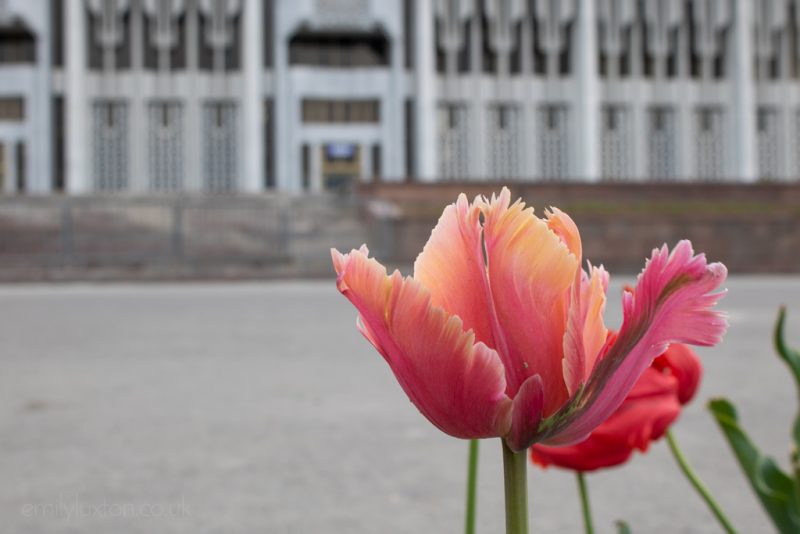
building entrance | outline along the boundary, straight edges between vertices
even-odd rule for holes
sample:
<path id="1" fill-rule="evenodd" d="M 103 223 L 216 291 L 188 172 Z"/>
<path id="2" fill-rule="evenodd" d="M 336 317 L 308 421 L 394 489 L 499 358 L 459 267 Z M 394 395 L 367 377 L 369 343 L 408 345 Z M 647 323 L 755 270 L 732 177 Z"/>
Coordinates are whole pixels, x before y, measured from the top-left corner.
<path id="1" fill-rule="evenodd" d="M 337 191 L 347 189 L 357 182 L 361 174 L 361 151 L 359 145 L 352 143 L 342 143 L 338 142 L 325 144 L 321 155 L 322 159 L 321 172 L 324 189 Z"/>

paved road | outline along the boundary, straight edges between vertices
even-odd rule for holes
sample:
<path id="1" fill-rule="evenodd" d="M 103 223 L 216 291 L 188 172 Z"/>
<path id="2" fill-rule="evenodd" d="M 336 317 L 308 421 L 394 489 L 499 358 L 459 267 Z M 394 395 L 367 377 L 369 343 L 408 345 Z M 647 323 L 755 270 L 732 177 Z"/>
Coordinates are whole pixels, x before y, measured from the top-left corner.
<path id="1" fill-rule="evenodd" d="M 354 311 L 329 282 L 210 285 L 25 286 L 0 288 L 0 532 L 132 533 L 136 532 L 429 533 L 461 531 L 466 443 L 439 434 L 408 402 L 386 366 L 355 330 Z M 788 426 L 797 406 L 792 383 L 769 346 L 776 306 L 783 302 L 795 306 L 789 322 L 795 343 L 800 345 L 800 278 L 733 278 L 724 307 L 731 312 L 731 330 L 722 346 L 701 352 L 708 372 L 698 399 L 683 415 L 676 430 L 688 456 L 743 533 L 771 531 L 704 407 L 706 398 L 724 393 L 738 402 L 746 425 L 758 443 L 784 461 L 789 443 Z M 627 518 L 636 532 L 718 532 L 717 526 L 676 470 L 662 442 L 626 467 L 588 477 L 599 532 L 611 532 L 614 519 Z M 531 513 L 536 532 L 581 532 L 573 477 L 566 472 L 530 470 Z M 479 533 L 502 532 L 502 495 L 499 441 L 483 441 L 480 474 Z M 619 325 L 619 280 L 613 284 L 609 324 Z"/>

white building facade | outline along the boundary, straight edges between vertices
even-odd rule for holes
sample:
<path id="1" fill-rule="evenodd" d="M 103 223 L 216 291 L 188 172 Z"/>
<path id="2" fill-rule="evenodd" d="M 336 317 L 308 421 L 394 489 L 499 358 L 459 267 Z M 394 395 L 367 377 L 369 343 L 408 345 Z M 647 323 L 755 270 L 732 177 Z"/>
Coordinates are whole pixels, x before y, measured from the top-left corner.
<path id="1" fill-rule="evenodd" d="M 800 0 L 39 0 L 0 0 L 0 192 L 200 192 L 321 191 L 355 181 L 530 180 L 571 180 L 592 181 L 793 180 L 800 175 Z"/>

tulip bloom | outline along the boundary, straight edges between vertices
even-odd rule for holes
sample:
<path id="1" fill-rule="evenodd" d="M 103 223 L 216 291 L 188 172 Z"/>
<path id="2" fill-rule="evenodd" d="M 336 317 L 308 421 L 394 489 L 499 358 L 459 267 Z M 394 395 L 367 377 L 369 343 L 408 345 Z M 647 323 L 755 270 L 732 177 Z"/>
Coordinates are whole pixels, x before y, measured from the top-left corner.
<path id="1" fill-rule="evenodd" d="M 609 342 L 602 316 L 605 307 L 608 275 L 602 267 L 581 268 L 582 248 L 577 226 L 565 213 L 553 208 L 541 220 L 519 200 L 511 204 L 509 190 L 504 188 L 499 196 L 479 197 L 470 204 L 463 194 L 445 209 L 427 244 L 415 262 L 413 277 L 404 277 L 396 270 L 391 276 L 376 260 L 369 258 L 366 247 L 344 254 L 332 249 L 338 289 L 359 310 L 359 330 L 385 359 L 404 391 L 422 414 L 443 432 L 462 439 L 501 437 L 512 451 L 520 451 L 536 443 L 564 445 L 580 441 L 615 411 L 644 370 L 673 342 L 712 346 L 719 341 L 727 325 L 724 316 L 712 309 L 723 293 L 717 291 L 727 275 L 723 264 L 708 264 L 703 254 L 694 255 L 690 242 L 681 241 L 670 254 L 666 246 L 654 251 L 634 289 L 623 293 L 624 322 L 615 341 Z"/>
<path id="2" fill-rule="evenodd" d="M 582 472 L 620 465 L 627 461 L 635 449 L 645 452 L 650 442 L 660 439 L 680 414 L 681 407 L 692 399 L 698 387 L 702 373 L 702 367 L 699 359 L 688 346 L 674 343 L 665 353 L 655 359 L 652 365 L 646 369 L 618 409 L 604 422 L 596 428 L 586 440 L 570 446 L 552 447 L 536 444 L 530 448 L 531 459 L 534 463 L 544 467 L 551 465 Z"/>

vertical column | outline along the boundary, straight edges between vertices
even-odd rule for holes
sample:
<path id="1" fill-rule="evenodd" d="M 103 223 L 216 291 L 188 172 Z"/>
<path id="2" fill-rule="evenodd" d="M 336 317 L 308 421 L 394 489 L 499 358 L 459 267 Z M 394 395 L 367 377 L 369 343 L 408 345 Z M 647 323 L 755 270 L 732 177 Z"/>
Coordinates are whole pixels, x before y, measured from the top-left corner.
<path id="1" fill-rule="evenodd" d="M 300 145 L 295 139 L 295 131 L 300 115 L 292 115 L 292 95 L 288 62 L 289 58 L 287 29 L 291 26 L 284 21 L 287 16 L 287 2 L 277 2 L 273 3 L 274 17 L 273 34 L 274 52 L 274 60 L 273 75 L 274 93 L 273 116 L 275 121 L 274 126 L 275 135 L 274 162 L 276 190 L 298 192 L 302 190 L 302 166 Z"/>
<path id="2" fill-rule="evenodd" d="M 380 142 L 383 153 L 383 167 L 382 178 L 392 181 L 400 181 L 404 178 L 405 128 L 404 120 L 405 88 L 404 40 L 408 29 L 401 22 L 391 26 L 392 40 L 390 66 L 390 85 L 381 98 L 380 123 L 381 127 Z M 396 21 L 404 21 L 404 2 L 399 1 L 387 4 L 392 6 L 392 13 Z"/>
<path id="3" fill-rule="evenodd" d="M 86 40 L 85 8 L 83 0 L 66 1 L 66 46 L 65 69 L 66 73 L 65 92 L 65 100 L 66 136 L 65 140 L 66 178 L 66 190 L 70 193 L 86 193 L 90 190 L 89 169 L 87 164 L 88 140 L 86 127 L 88 110 L 85 94 Z"/>
<path id="4" fill-rule="evenodd" d="M 324 186 L 322 178 L 322 159 L 321 155 L 323 148 L 319 143 L 309 143 L 309 149 L 308 153 L 309 161 L 309 190 L 314 193 L 319 193 L 324 190 Z"/>
<path id="5" fill-rule="evenodd" d="M 372 151 L 372 144 L 367 142 L 359 144 L 360 160 L 360 175 L 359 182 L 364 183 L 373 181 L 372 170 L 373 172 Z"/>
<path id="6" fill-rule="evenodd" d="M 434 34 L 432 0 L 416 0 L 415 16 L 416 20 L 416 35 L 415 58 L 416 75 L 415 138 L 417 162 L 416 161 L 417 178 L 423 181 L 434 181 L 436 177 L 437 162 L 436 145 L 436 122 L 434 44 Z"/>
<path id="7" fill-rule="evenodd" d="M 243 42 L 248 44 L 243 49 L 243 98 L 242 103 L 243 117 L 242 124 L 243 128 L 244 156 L 242 190 L 252 194 L 263 190 L 264 184 L 263 176 L 264 162 L 264 146 L 262 73 L 264 61 L 263 54 L 263 9 L 262 0 L 245 0 L 243 8 Z"/>
<path id="8" fill-rule="evenodd" d="M 195 2 L 186 4 L 186 26 L 185 47 L 187 55 L 186 60 L 186 74 L 188 81 L 187 95 L 184 103 L 185 111 L 185 141 L 184 153 L 185 169 L 183 188 L 188 191 L 199 191 L 203 189 L 203 184 L 201 160 L 202 152 L 202 137 L 203 133 L 201 119 L 202 107 L 198 92 L 200 84 L 198 49 L 199 37 L 199 14 Z"/>
<path id="9" fill-rule="evenodd" d="M 129 169 L 130 175 L 128 187 L 130 191 L 139 193 L 147 191 L 150 187 L 150 181 L 148 159 L 150 155 L 147 149 L 146 142 L 148 134 L 148 121 L 145 96 L 150 91 L 145 88 L 144 80 L 145 68 L 143 55 L 144 37 L 144 11 L 140 2 L 131 2 L 130 9 L 131 70 L 130 75 L 135 89 L 128 102 L 129 110 L 129 130 L 128 134 L 130 157 Z M 168 75 L 168 73 L 158 73 L 157 75 Z"/>
<path id="10" fill-rule="evenodd" d="M 481 18 L 483 7 L 480 0 L 476 0 L 473 13 L 469 20 L 469 31 L 472 37 L 468 42 L 465 35 L 465 46 L 471 46 L 470 55 L 471 82 L 473 86 L 471 93 L 473 95 L 467 113 L 471 118 L 468 123 L 471 127 L 467 129 L 465 134 L 468 138 L 468 146 L 471 153 L 468 158 L 469 169 L 466 176 L 460 177 L 468 179 L 480 179 L 490 176 L 492 171 L 487 165 L 486 142 L 487 123 L 486 118 L 486 110 L 487 92 L 482 82 L 483 76 L 483 65 L 482 58 L 483 48 L 482 22 Z M 503 80 L 494 84 L 495 94 L 491 95 L 495 98 L 499 97 L 496 90 L 499 83 L 507 82 L 508 78 L 503 76 L 500 69 L 498 69 L 497 79 Z M 498 53 L 498 60 L 502 62 L 500 58 L 502 54 Z"/>
<path id="11" fill-rule="evenodd" d="M 757 177 L 756 145 L 755 132 L 755 95 L 753 73 L 752 34 L 752 6 L 750 0 L 736 0 L 735 4 L 734 35 L 734 59 L 733 66 L 735 101 L 733 120 L 736 126 L 731 129 L 733 138 L 733 146 L 736 157 L 736 167 L 733 177 L 749 182 L 755 181 Z"/>
<path id="12" fill-rule="evenodd" d="M 597 21 L 595 11 L 595 0 L 580 0 L 578 16 L 576 75 L 578 84 L 577 96 L 578 100 L 575 106 L 576 120 L 572 121 L 578 128 L 571 137 L 577 140 L 576 146 L 583 148 L 578 157 L 577 177 L 584 180 L 595 181 L 599 179 L 600 175 L 598 140 L 599 134 L 599 91 L 597 45 Z"/>
<path id="13" fill-rule="evenodd" d="M 35 75 L 37 79 L 33 93 L 35 105 L 31 106 L 29 123 L 31 128 L 29 154 L 36 157 L 27 157 L 28 173 L 28 191 L 36 193 L 51 192 L 53 183 L 52 176 L 52 122 L 52 90 L 51 75 L 52 71 L 51 48 L 51 34 L 45 23 L 37 27 L 36 51 L 37 63 Z M 49 21 L 51 7 L 48 2 L 37 3 L 40 21 Z"/>
<path id="14" fill-rule="evenodd" d="M 696 123 L 694 102 L 696 98 L 691 77 L 689 27 L 689 15 L 688 10 L 683 16 L 683 20 L 678 29 L 678 50 L 677 71 L 680 81 L 675 98 L 675 117 L 676 163 L 676 171 L 678 179 L 684 181 L 696 178 L 696 162 L 695 147 Z"/>

